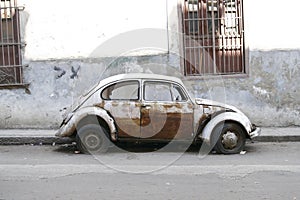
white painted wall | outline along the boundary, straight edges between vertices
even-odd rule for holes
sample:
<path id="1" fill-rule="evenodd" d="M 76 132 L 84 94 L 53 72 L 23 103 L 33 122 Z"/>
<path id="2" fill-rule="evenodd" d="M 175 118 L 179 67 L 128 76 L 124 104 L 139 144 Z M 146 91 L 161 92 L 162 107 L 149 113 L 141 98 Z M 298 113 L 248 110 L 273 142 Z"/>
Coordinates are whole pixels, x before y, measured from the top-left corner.
<path id="1" fill-rule="evenodd" d="M 300 38 L 299 40 L 300 31 L 299 22 L 298 22 L 300 15 L 300 1 L 294 0 L 286 0 L 282 1 L 278 0 L 244 0 L 245 20 L 245 30 L 247 42 L 251 50 L 252 49 L 261 49 L 265 50 L 278 49 L 300 49 Z"/>
<path id="2" fill-rule="evenodd" d="M 24 4 L 29 17 L 26 29 L 25 39 L 27 44 L 25 54 L 26 60 L 38 60 L 88 57 L 99 45 L 121 33 L 137 29 L 152 28 L 166 30 L 161 32 L 161 47 L 167 50 L 168 46 L 166 27 L 168 18 L 170 32 L 178 32 L 177 0 L 116 0 L 112 1 L 102 0 L 77 1 L 67 0 L 62 1 L 58 0 L 45 1 L 35 0 L 28 1 L 24 0 L 19 0 L 19 4 Z M 295 49 L 300 48 L 300 39 L 298 39 L 300 32 L 298 25 L 300 2 L 296 0 L 287 0 L 283 1 L 275 0 L 244 0 L 246 41 L 250 49 L 262 49 L 266 50 L 275 49 Z M 116 55 L 115 46 L 101 52 L 103 57 Z M 174 42 L 177 47 L 178 39 L 173 34 L 169 34 L 171 49 Z M 124 46 L 128 45 L 131 41 L 127 41 L 120 45 Z M 139 40 L 142 36 L 136 38 Z"/>
<path id="3" fill-rule="evenodd" d="M 53 0 L 49 1 L 31 0 L 32 1 L 19 0 L 19 4 L 24 4 L 29 15 L 26 31 L 25 39 L 27 44 L 25 54 L 25 59 L 35 60 L 54 59 L 73 58 L 86 57 L 98 46 L 105 41 L 121 33 L 128 31 L 145 28 L 154 28 L 165 29 L 167 21 L 166 6 L 166 1 L 162 0 L 131 0 L 127 1 L 119 0 L 112 1 L 102 0 L 77 1 L 71 0 Z M 112 56 L 115 52 L 106 52 L 106 56 Z"/>

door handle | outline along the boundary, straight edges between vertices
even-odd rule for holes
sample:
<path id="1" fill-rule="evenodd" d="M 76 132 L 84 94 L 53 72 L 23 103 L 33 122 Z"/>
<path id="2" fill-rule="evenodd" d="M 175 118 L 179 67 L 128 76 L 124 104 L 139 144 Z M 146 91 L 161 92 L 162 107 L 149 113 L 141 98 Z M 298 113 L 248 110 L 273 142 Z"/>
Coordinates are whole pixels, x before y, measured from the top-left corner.
<path id="1" fill-rule="evenodd" d="M 148 110 L 151 109 L 151 106 L 149 105 L 144 105 L 141 107 Z"/>

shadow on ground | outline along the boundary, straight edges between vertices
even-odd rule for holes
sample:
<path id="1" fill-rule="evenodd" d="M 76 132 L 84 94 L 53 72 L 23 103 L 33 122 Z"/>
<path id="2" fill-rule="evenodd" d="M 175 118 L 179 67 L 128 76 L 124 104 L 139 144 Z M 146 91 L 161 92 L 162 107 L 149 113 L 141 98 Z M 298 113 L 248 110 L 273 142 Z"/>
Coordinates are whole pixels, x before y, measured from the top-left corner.
<path id="1" fill-rule="evenodd" d="M 180 144 L 172 145 L 170 148 L 170 146 L 167 148 L 163 148 L 168 144 L 166 143 L 159 143 L 155 144 L 145 143 L 123 143 L 116 146 L 114 143 L 109 149 L 107 153 L 115 153 L 126 152 L 143 153 L 160 151 L 163 152 L 182 152 L 184 151 L 188 153 L 198 153 L 200 150 L 202 144 L 201 143 L 197 144 L 191 144 L 188 149 L 186 145 Z M 69 154 L 77 154 L 82 153 L 77 149 L 75 141 L 71 144 L 66 144 L 60 145 L 54 150 L 57 152 Z M 246 144 L 244 151 L 249 152 L 247 153 L 256 151 L 254 147 L 248 144 L 254 143 L 250 141 Z M 214 150 L 209 154 L 215 154 Z"/>

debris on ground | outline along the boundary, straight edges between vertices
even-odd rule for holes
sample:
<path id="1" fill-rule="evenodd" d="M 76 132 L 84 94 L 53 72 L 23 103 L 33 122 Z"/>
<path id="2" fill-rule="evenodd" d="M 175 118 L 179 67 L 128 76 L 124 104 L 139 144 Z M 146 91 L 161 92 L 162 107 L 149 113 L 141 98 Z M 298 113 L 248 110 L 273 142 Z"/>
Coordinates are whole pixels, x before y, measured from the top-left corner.
<path id="1" fill-rule="evenodd" d="M 246 154 L 246 151 L 241 151 L 240 154 L 242 155 Z"/>

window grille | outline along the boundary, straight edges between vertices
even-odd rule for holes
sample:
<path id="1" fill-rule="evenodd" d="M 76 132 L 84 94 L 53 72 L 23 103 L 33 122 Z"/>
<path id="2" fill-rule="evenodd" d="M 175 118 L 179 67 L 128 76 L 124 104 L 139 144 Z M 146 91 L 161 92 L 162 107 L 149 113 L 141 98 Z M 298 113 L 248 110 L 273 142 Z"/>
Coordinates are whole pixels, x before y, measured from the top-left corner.
<path id="1" fill-rule="evenodd" d="M 243 11 L 242 0 L 185 0 L 183 7 L 183 26 L 184 38 L 183 43 L 184 53 L 185 75 L 189 76 L 198 75 L 233 74 L 245 74 L 245 57 L 243 15 Z"/>
<path id="2" fill-rule="evenodd" d="M 1 12 L 0 19 L 0 87 L 6 86 L 21 85 L 23 84 L 22 75 L 21 46 L 22 47 L 20 36 L 19 8 L 17 6 L 16 0 L 1 0 L 0 8 Z"/>

